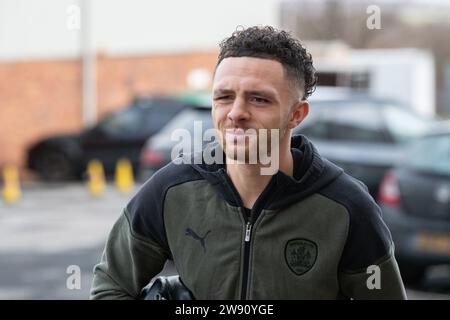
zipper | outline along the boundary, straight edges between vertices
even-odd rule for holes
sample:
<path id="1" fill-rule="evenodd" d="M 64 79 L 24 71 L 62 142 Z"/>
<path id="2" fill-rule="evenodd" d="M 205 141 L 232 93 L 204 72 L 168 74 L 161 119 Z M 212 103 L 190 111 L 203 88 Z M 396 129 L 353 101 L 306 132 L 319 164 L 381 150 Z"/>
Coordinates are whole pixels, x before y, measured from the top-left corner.
<path id="1" fill-rule="evenodd" d="M 247 299 L 247 295 L 249 276 L 251 243 L 252 229 L 255 223 L 258 219 L 264 207 L 264 205 L 269 199 L 268 195 L 274 195 L 270 192 L 276 184 L 276 180 L 272 178 L 265 190 L 263 192 L 254 204 L 249 217 L 241 210 L 245 224 L 244 239 L 244 253 L 242 279 L 242 283 L 240 299 L 245 300 Z M 222 167 L 219 171 L 221 177 L 224 184 L 231 194 L 237 204 L 242 208 L 243 204 L 241 199 L 231 180 L 228 176 L 225 170 Z"/>
<path id="2" fill-rule="evenodd" d="M 244 247 L 244 257 L 242 279 L 241 295 L 240 298 L 242 300 L 246 300 L 248 281 L 249 268 L 250 256 L 250 245 L 252 226 L 253 226 L 252 221 L 253 214 L 252 212 L 248 218 L 245 212 L 241 211 L 245 222 Z M 220 169 L 221 177 L 225 185 L 231 193 L 234 199 L 239 206 L 243 208 L 243 204 L 238 193 L 232 186 L 233 185 L 230 179 L 227 175 L 224 169 Z"/>
<path id="3" fill-rule="evenodd" d="M 252 224 L 249 222 L 248 221 L 246 225 L 245 238 L 245 242 L 249 242 L 250 240 L 251 232 Z"/>
<path id="4" fill-rule="evenodd" d="M 242 283 L 241 292 L 241 300 L 246 300 L 249 273 L 250 251 L 251 238 L 252 224 L 244 215 L 246 222 L 244 241 L 244 254 Z"/>
<path id="5" fill-rule="evenodd" d="M 241 292 L 240 300 L 247 300 L 248 291 L 249 285 L 250 263 L 250 259 L 252 248 L 252 232 L 255 224 L 257 224 L 261 217 L 263 208 L 257 206 L 256 209 L 252 209 L 250 216 L 248 219 L 244 212 L 242 212 L 244 217 L 245 224 L 244 245 L 243 271 L 242 273 Z"/>

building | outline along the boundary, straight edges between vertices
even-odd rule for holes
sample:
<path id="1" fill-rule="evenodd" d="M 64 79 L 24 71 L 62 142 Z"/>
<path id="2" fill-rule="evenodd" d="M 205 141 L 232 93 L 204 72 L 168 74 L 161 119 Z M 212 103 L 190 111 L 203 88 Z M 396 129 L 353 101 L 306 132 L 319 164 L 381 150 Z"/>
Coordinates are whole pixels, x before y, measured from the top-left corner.
<path id="1" fill-rule="evenodd" d="M 318 72 L 320 85 L 350 87 L 365 90 L 372 96 L 395 100 L 427 117 L 433 117 L 436 115 L 435 68 L 433 54 L 426 50 L 414 48 L 368 49 L 353 49 L 338 41 L 327 41 L 323 42 L 311 41 L 306 44 L 314 58 L 314 64 Z"/>
<path id="2" fill-rule="evenodd" d="M 106 113 L 124 106 L 137 94 L 165 93 L 195 88 L 200 85 L 207 86 L 208 77 L 214 68 L 218 43 L 239 25 L 248 26 L 262 24 L 278 25 L 278 0 L 239 1 L 199 0 L 191 1 L 136 0 L 118 1 L 96 0 L 0 0 L 0 167 L 7 163 L 23 166 L 26 147 L 34 141 L 50 134 L 78 130 L 94 123 Z"/>

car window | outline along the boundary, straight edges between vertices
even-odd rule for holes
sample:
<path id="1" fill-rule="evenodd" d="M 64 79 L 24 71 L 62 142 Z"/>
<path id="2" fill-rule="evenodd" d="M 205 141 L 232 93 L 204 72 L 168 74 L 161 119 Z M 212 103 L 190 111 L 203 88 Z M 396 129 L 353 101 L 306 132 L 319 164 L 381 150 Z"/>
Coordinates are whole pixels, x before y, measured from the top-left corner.
<path id="1" fill-rule="evenodd" d="M 149 110 L 144 110 L 143 115 L 142 122 L 143 120 L 142 129 L 143 134 L 147 132 L 152 132 L 156 129 L 162 128 L 165 124 L 169 122 L 175 115 L 177 110 L 181 110 L 181 107 L 174 106 L 167 104 L 165 105 L 159 105 L 152 108 L 146 108 Z"/>
<path id="2" fill-rule="evenodd" d="M 381 117 L 375 106 L 368 105 L 357 103 L 342 105 L 336 105 L 335 108 L 327 108 L 323 115 L 323 121 L 328 122 L 328 130 L 329 138 L 333 140 L 351 141 L 358 142 L 387 142 L 387 138 L 385 133 Z"/>
<path id="3" fill-rule="evenodd" d="M 300 133 L 313 138 L 359 142 L 386 142 L 388 139 L 381 117 L 375 106 L 359 102 L 351 101 L 344 101 L 333 101 L 315 102 L 311 105 L 310 114 L 293 132 Z"/>
<path id="4" fill-rule="evenodd" d="M 204 131 L 210 128 L 214 128 L 212 120 L 210 109 L 205 109 L 205 110 L 193 108 L 189 108 L 184 110 L 178 114 L 170 121 L 163 128 L 160 133 L 165 134 L 171 135 L 174 130 L 181 129 L 187 129 L 190 133 L 194 133 L 194 121 L 202 121 L 202 130 Z"/>
<path id="5" fill-rule="evenodd" d="M 99 125 L 106 133 L 114 135 L 129 135 L 134 134 L 138 132 L 140 128 L 142 119 L 140 108 L 127 108 L 111 115 L 101 121 Z"/>
<path id="6" fill-rule="evenodd" d="M 294 130 L 295 135 L 296 134 L 303 134 L 307 136 L 307 137 L 323 139 L 327 139 L 328 137 L 328 125 L 324 120 L 320 118 L 316 118 L 315 121 L 311 121 L 303 123 L 300 124 L 299 127 Z"/>
<path id="7" fill-rule="evenodd" d="M 387 129 L 394 139 L 396 141 L 401 143 L 406 142 L 421 135 L 428 129 L 430 121 L 426 118 L 420 116 L 414 112 L 405 108 L 400 107 L 395 105 L 387 105 L 382 108 L 382 116 L 386 124 Z"/>
<path id="8" fill-rule="evenodd" d="M 450 175 L 450 135 L 443 135 L 439 136 L 433 136 L 424 138 L 412 143 L 407 154 L 407 161 L 406 165 L 411 168 L 431 172 L 448 175 Z"/>
<path id="9" fill-rule="evenodd" d="M 147 135 L 152 133 L 159 129 L 173 117 L 177 110 L 181 110 L 182 105 L 179 103 L 168 101 L 156 101 L 152 102 L 142 103 L 140 105 L 136 104 L 123 110 L 113 114 L 101 121 L 100 125 L 101 129 L 111 135 L 119 135 L 123 136 L 138 135 Z"/>

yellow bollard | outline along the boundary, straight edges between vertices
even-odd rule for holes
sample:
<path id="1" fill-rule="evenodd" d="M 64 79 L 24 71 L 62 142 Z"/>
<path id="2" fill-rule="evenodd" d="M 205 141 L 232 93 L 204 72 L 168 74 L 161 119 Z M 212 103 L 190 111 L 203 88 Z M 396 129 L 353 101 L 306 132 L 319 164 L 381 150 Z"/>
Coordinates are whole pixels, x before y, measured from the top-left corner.
<path id="1" fill-rule="evenodd" d="M 14 203 L 18 201 L 21 197 L 20 182 L 19 175 L 18 171 L 16 167 L 11 165 L 9 165 L 4 167 L 3 174 L 3 178 L 4 184 L 2 192 L 3 197 L 6 203 Z"/>
<path id="2" fill-rule="evenodd" d="M 115 183 L 117 188 L 122 192 L 130 192 L 134 186 L 134 182 L 132 166 L 129 160 L 124 158 L 120 158 L 122 159 L 119 159 L 116 165 L 115 174 Z"/>
<path id="3" fill-rule="evenodd" d="M 98 160 L 93 160 L 89 161 L 87 170 L 88 172 L 88 187 L 89 191 L 92 195 L 97 196 L 103 193 L 105 189 L 105 178 L 104 171 L 102 163 Z"/>

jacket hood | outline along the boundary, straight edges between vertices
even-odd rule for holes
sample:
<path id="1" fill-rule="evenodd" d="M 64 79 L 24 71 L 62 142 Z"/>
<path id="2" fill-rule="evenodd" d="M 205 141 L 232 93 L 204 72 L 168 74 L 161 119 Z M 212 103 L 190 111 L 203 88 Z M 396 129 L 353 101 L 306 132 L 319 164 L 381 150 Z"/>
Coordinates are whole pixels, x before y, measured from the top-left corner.
<path id="1" fill-rule="evenodd" d="M 321 157 L 314 145 L 304 135 L 297 135 L 292 137 L 291 142 L 291 151 L 294 162 L 294 172 L 292 177 L 281 171 L 277 171 L 272 177 L 269 183 L 255 204 L 262 209 L 269 209 L 273 210 L 285 207 L 306 197 L 320 190 L 330 183 L 343 173 L 343 170 L 325 159 Z M 207 151 L 213 156 L 217 153 L 222 153 L 224 159 L 223 151 L 217 141 L 206 146 L 202 153 L 194 154 L 190 165 L 202 176 L 216 188 L 226 201 L 235 206 L 243 206 L 242 202 L 239 195 L 227 173 L 225 164 L 214 163 L 210 164 L 206 164 L 203 156 Z"/>

